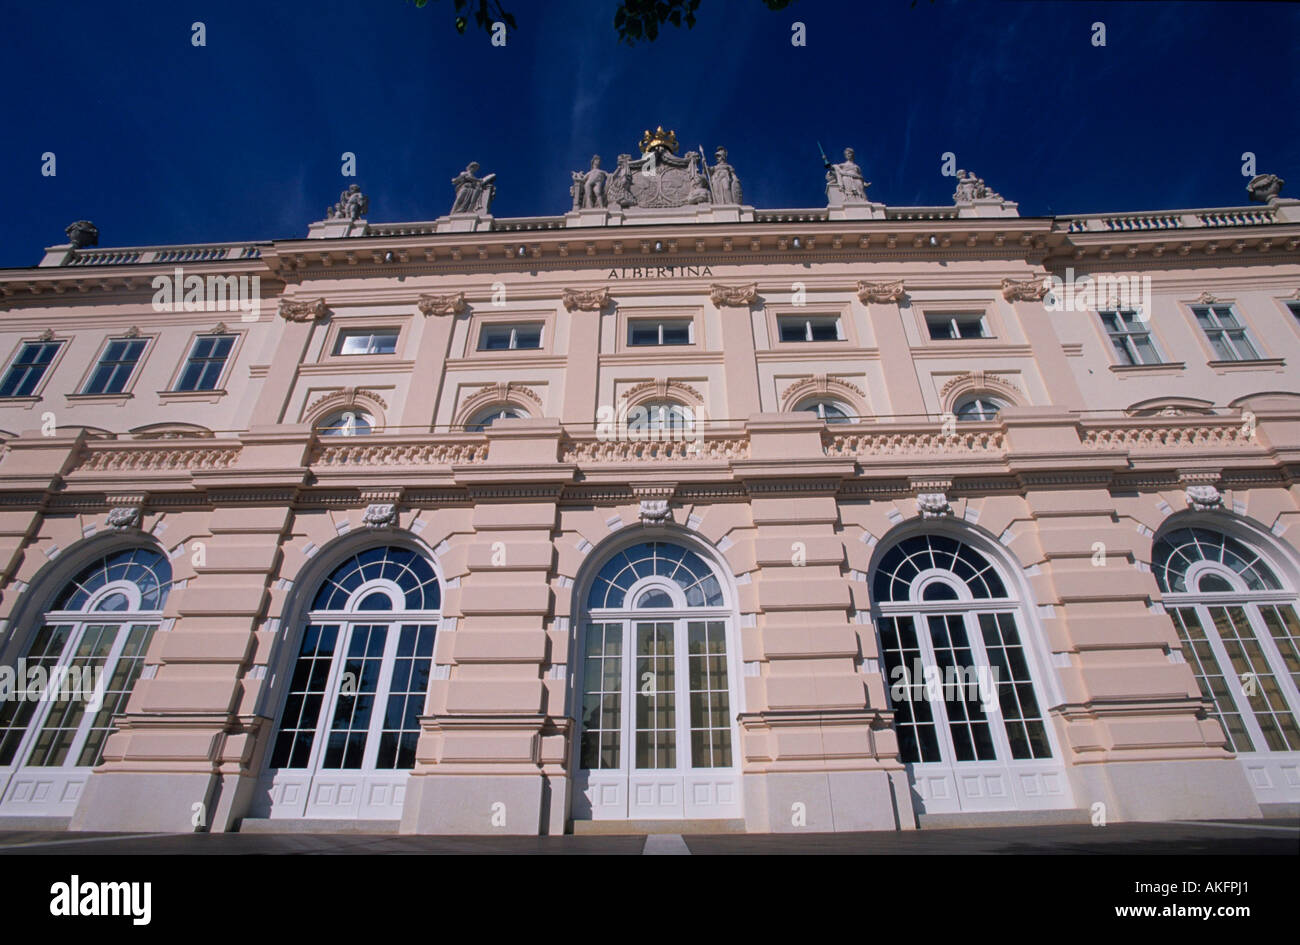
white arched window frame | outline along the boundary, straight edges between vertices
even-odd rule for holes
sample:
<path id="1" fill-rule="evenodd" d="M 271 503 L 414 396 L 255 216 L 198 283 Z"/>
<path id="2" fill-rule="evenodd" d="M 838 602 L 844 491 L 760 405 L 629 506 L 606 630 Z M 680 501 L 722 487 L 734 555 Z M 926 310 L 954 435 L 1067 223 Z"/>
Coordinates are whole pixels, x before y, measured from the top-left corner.
<path id="1" fill-rule="evenodd" d="M 582 602 L 575 693 L 579 732 L 576 756 L 575 816 L 599 819 L 740 816 L 740 794 L 737 714 L 740 710 L 734 637 L 734 607 L 718 570 L 689 542 L 670 537 L 648 537 L 618 546 L 600 557 L 600 566 L 579 589 Z"/>
<path id="2" fill-rule="evenodd" d="M 172 584 L 172 570 L 166 556 L 151 547 L 125 547 L 95 557 L 60 587 L 39 616 L 39 626 L 14 663 L 29 671 L 38 666 L 48 688 L 39 693 L 26 691 L 27 673 L 15 674 L 15 685 L 24 689 L 0 702 L 0 808 L 37 814 L 69 813 L 90 769 L 102 762 L 104 746 L 143 671 L 148 648 L 162 621 L 162 612 Z M 33 791 L 36 780 L 45 783 L 44 791 Z"/>
<path id="3" fill-rule="evenodd" d="M 806 412 L 813 413 L 828 424 L 845 423 L 852 422 L 856 419 L 853 415 L 853 408 L 839 401 L 829 398 L 822 397 L 805 399 L 794 408 L 796 412 Z"/>
<path id="4" fill-rule="evenodd" d="M 632 405 L 627 408 L 627 429 L 630 436 L 671 433 L 677 435 L 690 435 L 694 433 L 696 422 L 696 411 L 689 406 L 671 400 L 651 400 Z"/>
<path id="5" fill-rule="evenodd" d="M 323 436 L 350 436 L 367 435 L 373 432 L 375 423 L 374 417 L 368 411 L 354 406 L 331 413 L 317 424 L 317 432 Z"/>
<path id="6" fill-rule="evenodd" d="M 301 619 L 296 650 L 288 666 L 264 778 L 271 808 L 257 812 L 274 817 L 289 816 L 390 819 L 401 816 L 400 789 L 415 761 L 415 751 L 432 669 L 432 654 L 441 614 L 441 585 L 431 559 L 419 550 L 398 544 L 366 546 L 343 559 L 317 585 Z"/>
<path id="7" fill-rule="evenodd" d="M 1155 541 L 1152 552 L 1152 568 L 1180 642 L 1182 657 L 1192 668 L 1203 700 L 1223 729 L 1230 750 L 1239 753 L 1300 752 L 1300 621 L 1297 617 L 1297 595 L 1278 578 L 1280 571 L 1249 542 L 1217 528 L 1193 524 L 1171 527 Z"/>
<path id="8" fill-rule="evenodd" d="M 894 712 L 901 759 L 907 766 L 923 812 L 1068 808 L 1072 801 L 1048 707 L 1060 698 L 1024 603 L 1023 591 L 972 538 L 945 529 L 912 532 L 884 546 L 872 571 L 871 593 L 887 692 Z"/>
<path id="9" fill-rule="evenodd" d="M 996 419 L 1001 409 L 1006 406 L 1006 401 L 984 394 L 976 394 L 964 397 L 958 400 L 954 407 L 953 413 L 958 421 L 988 421 Z"/>
<path id="10" fill-rule="evenodd" d="M 474 413 L 464 427 L 467 432 L 483 432 L 496 421 L 500 419 L 514 419 L 527 418 L 527 414 L 520 408 L 510 404 L 495 404 Z"/>

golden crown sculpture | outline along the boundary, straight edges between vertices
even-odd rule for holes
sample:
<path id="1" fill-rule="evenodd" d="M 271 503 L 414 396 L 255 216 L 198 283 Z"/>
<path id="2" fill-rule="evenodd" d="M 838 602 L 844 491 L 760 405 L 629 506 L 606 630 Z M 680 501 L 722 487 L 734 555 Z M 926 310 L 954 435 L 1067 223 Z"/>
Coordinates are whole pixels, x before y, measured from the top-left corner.
<path id="1" fill-rule="evenodd" d="M 665 131 L 660 124 L 652 135 L 647 129 L 644 133 L 639 143 L 639 149 L 644 154 L 654 149 L 662 148 L 674 154 L 678 151 L 679 145 L 674 131 Z"/>

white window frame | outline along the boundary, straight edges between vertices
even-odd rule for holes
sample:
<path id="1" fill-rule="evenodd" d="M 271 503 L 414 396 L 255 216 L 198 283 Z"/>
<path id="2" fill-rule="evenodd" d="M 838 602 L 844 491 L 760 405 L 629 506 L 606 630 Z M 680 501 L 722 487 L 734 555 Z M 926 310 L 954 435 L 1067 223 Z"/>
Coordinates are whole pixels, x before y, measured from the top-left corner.
<path id="1" fill-rule="evenodd" d="M 840 315 L 795 315 L 783 314 L 777 316 L 777 335 L 779 343 L 832 343 L 832 339 L 813 339 L 813 324 L 833 322 L 836 335 L 834 342 L 846 340 L 843 321 Z M 796 324 L 800 322 L 803 324 L 804 337 L 800 339 L 784 338 L 784 329 L 787 324 Z"/>
<path id="2" fill-rule="evenodd" d="M 1097 312 L 1103 329 L 1116 354 L 1123 353 L 1125 366 L 1143 366 L 1164 364 L 1165 360 L 1148 321 L 1142 318 L 1140 310 L 1134 309 L 1108 309 Z M 1137 342 L 1137 338 L 1144 338 L 1151 350 L 1153 359 L 1144 361 L 1141 356 L 1141 348 Z M 1113 329 L 1107 319 L 1113 319 L 1114 323 L 1122 327 Z M 1132 328 L 1134 324 L 1148 326 L 1144 328 Z"/>
<path id="3" fill-rule="evenodd" d="M 678 346 L 695 344 L 694 318 L 671 318 L 659 319 L 643 317 L 637 317 L 628 319 L 628 326 L 627 345 L 634 348 L 668 346 Z M 674 342 L 666 344 L 663 339 L 665 324 L 679 327 L 683 325 L 687 328 L 687 341 L 683 343 Z M 643 328 L 649 324 L 654 324 L 657 328 L 658 341 L 651 343 L 638 343 L 633 341 L 634 330 L 639 327 Z"/>
<path id="4" fill-rule="evenodd" d="M 533 322 L 502 323 L 494 322 L 485 322 L 480 326 L 477 350 L 481 352 L 488 352 L 492 353 L 509 350 L 522 350 L 539 351 L 544 349 L 545 343 L 545 322 Z M 507 348 L 490 348 L 486 346 L 486 337 L 489 332 L 498 332 L 509 331 L 509 343 Z M 518 347 L 518 333 L 520 329 L 533 329 L 537 330 L 538 341 L 536 345 L 524 347 Z"/>
<path id="5" fill-rule="evenodd" d="M 1215 361 L 1226 362 L 1250 362 L 1264 359 L 1264 355 L 1251 337 L 1249 330 L 1237 311 L 1235 305 L 1228 303 L 1195 304 L 1191 308 L 1195 322 L 1206 338 Z M 1228 328 L 1223 322 L 1224 313 L 1231 319 L 1234 325 Z M 1218 356 L 1224 353 L 1218 349 L 1220 344 L 1232 355 L 1226 358 Z M 1249 356 L 1243 356 L 1239 346 L 1243 343 L 1250 352 Z M 1202 324 L 1202 315 L 1207 315 L 1212 324 L 1208 327 Z M 1238 334 L 1239 338 L 1235 340 L 1230 336 Z"/>
<path id="6" fill-rule="evenodd" d="M 991 338 L 986 313 L 976 312 L 956 312 L 952 313 L 933 312 L 925 314 L 926 332 L 931 341 L 975 341 Z M 977 323 L 981 334 L 974 337 L 965 337 L 960 334 L 959 323 Z M 940 326 L 946 327 L 948 332 L 947 337 L 935 338 L 931 329 Z"/>
<path id="7" fill-rule="evenodd" d="M 339 332 L 334 344 L 333 357 L 349 358 L 367 356 L 396 356 L 401 335 L 400 328 L 358 328 L 342 330 Z M 349 341 L 356 339 L 369 339 L 365 351 L 343 351 Z M 377 338 L 392 337 L 392 351 L 379 350 L 375 342 Z"/>

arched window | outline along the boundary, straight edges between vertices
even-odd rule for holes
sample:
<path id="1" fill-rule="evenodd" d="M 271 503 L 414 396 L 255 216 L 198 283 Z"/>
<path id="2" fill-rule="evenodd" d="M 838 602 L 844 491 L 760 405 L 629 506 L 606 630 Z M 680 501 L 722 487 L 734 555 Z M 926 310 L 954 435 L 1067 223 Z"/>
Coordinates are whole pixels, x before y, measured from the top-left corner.
<path id="1" fill-rule="evenodd" d="M 739 773 L 734 752 L 736 715 L 728 643 L 731 621 L 719 577 L 698 553 L 671 541 L 646 541 L 622 549 L 606 559 L 592 581 L 587 597 L 581 644 L 579 776 L 575 815 L 604 819 L 651 817 L 731 817 L 739 813 Z"/>
<path id="2" fill-rule="evenodd" d="M 627 412 L 627 428 L 630 436 L 657 436 L 663 434 L 682 436 L 693 434 L 695 426 L 695 413 L 690 407 L 670 401 L 661 400 L 647 402 L 630 407 Z"/>
<path id="3" fill-rule="evenodd" d="M 803 401 L 794 409 L 798 412 L 812 412 L 829 424 L 834 423 L 844 423 L 851 422 L 850 412 L 843 406 L 833 401 L 825 399 L 812 399 Z"/>
<path id="4" fill-rule="evenodd" d="M 1285 589 L 1273 569 L 1250 546 L 1222 532 L 1200 527 L 1181 527 L 1170 530 L 1156 541 L 1152 553 L 1152 568 L 1179 637 L 1184 658 L 1193 669 L 1202 697 L 1222 726 L 1232 752 L 1300 751 L 1300 623 L 1297 619 L 1295 594 Z"/>
<path id="5" fill-rule="evenodd" d="M 992 562 L 971 545 L 947 535 L 930 533 L 903 538 L 882 553 L 871 580 L 880 642 L 902 761 L 907 763 L 925 812 L 1066 806 L 1067 794 L 1032 671 L 1033 660 L 1021 635 L 1020 607 Z"/>
<path id="6" fill-rule="evenodd" d="M 954 414 L 959 421 L 986 421 L 996 419 L 999 412 L 1005 405 L 1002 401 L 982 394 L 961 399 L 954 407 Z"/>
<path id="7" fill-rule="evenodd" d="M 350 436 L 370 434 L 373 430 L 374 418 L 367 412 L 358 408 L 350 408 L 332 413 L 320 422 L 317 427 L 318 433 L 323 436 Z"/>
<path id="8" fill-rule="evenodd" d="M 340 563 L 315 590 L 289 680 L 269 760 L 271 816 L 367 817 L 392 819 L 401 815 L 400 788 L 414 763 L 420 716 L 427 693 L 441 600 L 440 586 L 431 563 L 417 552 L 396 545 L 363 549 Z"/>
<path id="9" fill-rule="evenodd" d="M 467 423 L 465 427 L 467 432 L 482 432 L 498 419 L 511 419 L 526 418 L 526 414 L 520 409 L 507 404 L 498 404 L 476 412 Z"/>
<path id="10" fill-rule="evenodd" d="M 25 673 L 14 675 L 18 691 L 0 702 L 0 788 L 6 809 L 14 809 L 17 803 L 32 813 L 71 813 L 65 798 L 76 798 L 75 785 L 84 781 L 89 769 L 102 761 L 104 744 L 140 676 L 151 639 L 159 625 L 173 577 L 168 558 L 152 548 L 136 547 L 110 552 L 87 565 L 59 590 L 40 619 L 40 627 L 21 656 Z M 42 768 L 39 780 L 46 783 L 42 798 L 32 792 L 32 778 L 21 769 Z M 26 689 L 34 668 L 40 692 Z"/>

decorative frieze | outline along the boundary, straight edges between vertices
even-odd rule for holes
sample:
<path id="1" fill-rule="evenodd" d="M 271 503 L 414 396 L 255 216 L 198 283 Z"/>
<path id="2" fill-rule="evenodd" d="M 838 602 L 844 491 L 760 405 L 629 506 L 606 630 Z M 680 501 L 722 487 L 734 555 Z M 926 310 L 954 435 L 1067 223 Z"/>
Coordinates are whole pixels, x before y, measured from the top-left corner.
<path id="1" fill-rule="evenodd" d="M 999 455 L 1005 447 L 1004 435 L 999 431 L 968 431 L 960 429 L 953 433 L 931 432 L 910 432 L 847 434 L 827 434 L 823 440 L 823 449 L 827 456 L 869 456 L 898 455 L 915 456 L 977 453 Z"/>
<path id="2" fill-rule="evenodd" d="M 240 452 L 238 447 L 225 448 L 183 449 L 97 449 L 89 451 L 76 471 L 102 472 L 109 471 L 167 471 L 224 469 L 234 464 Z"/>
<path id="3" fill-rule="evenodd" d="M 570 441 L 565 444 L 561 462 L 572 463 L 650 463 L 664 461 L 722 461 L 749 458 L 749 442 L 746 437 L 697 440 L 608 440 L 592 440 Z"/>
<path id="4" fill-rule="evenodd" d="M 486 462 L 488 449 L 486 442 L 420 443 L 330 443 L 320 443 L 313 456 L 311 465 L 326 467 L 357 466 L 445 466 Z"/>

